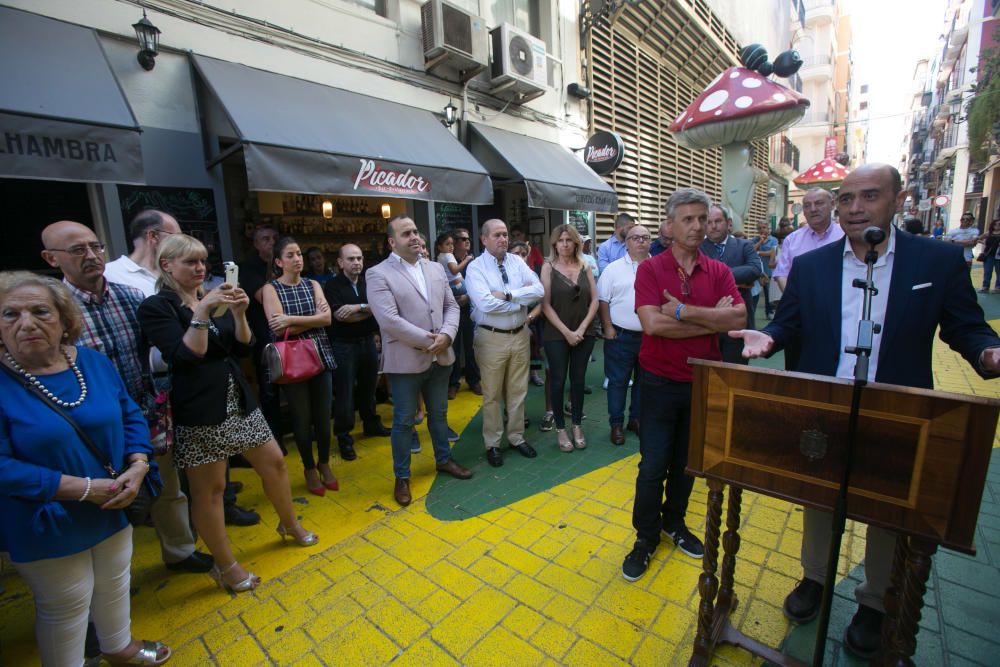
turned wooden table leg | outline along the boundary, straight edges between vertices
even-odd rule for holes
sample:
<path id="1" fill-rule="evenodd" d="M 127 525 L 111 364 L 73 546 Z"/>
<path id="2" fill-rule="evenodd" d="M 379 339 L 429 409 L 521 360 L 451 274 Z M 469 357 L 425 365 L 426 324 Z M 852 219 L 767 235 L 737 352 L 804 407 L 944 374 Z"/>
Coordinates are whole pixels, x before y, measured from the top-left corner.
<path id="1" fill-rule="evenodd" d="M 900 598 L 903 586 L 906 561 L 909 551 L 909 536 L 901 534 L 897 536 L 889 584 L 884 596 L 884 605 L 886 614 L 883 622 L 881 642 L 882 648 L 881 664 L 888 664 L 888 656 L 900 651 L 897 628 L 899 620 L 899 612 Z"/>
<path id="2" fill-rule="evenodd" d="M 933 555 L 937 549 L 937 545 L 925 539 L 911 536 L 908 540 L 909 544 L 899 601 L 899 614 L 893 639 L 893 643 L 885 663 L 897 667 L 913 667 L 914 663 L 912 658 L 916 650 L 916 638 L 919 628 L 919 622 Z"/>
<path id="3" fill-rule="evenodd" d="M 698 587 L 701 599 L 698 616 L 698 628 L 694 643 L 694 650 L 688 665 L 707 665 L 713 648 L 711 639 L 715 598 L 718 590 L 718 580 L 716 575 L 723 497 L 723 482 L 715 480 L 708 480 L 709 489 L 707 507 L 707 515 L 705 539 L 705 553 L 703 559 L 703 572 L 699 579 Z"/>
<path id="4" fill-rule="evenodd" d="M 719 592 L 717 598 L 717 608 L 728 614 L 735 608 L 737 601 L 734 592 L 734 577 L 736 562 L 736 555 L 740 546 L 740 539 L 739 535 L 742 489 L 731 485 L 729 489 L 729 494 L 726 525 L 727 529 L 722 538 L 723 552 Z"/>

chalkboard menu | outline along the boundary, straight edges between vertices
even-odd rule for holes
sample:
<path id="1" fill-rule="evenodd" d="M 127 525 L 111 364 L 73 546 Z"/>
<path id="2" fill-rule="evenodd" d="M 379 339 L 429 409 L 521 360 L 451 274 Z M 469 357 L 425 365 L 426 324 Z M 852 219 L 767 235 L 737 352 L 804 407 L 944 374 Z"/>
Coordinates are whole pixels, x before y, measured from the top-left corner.
<path id="1" fill-rule="evenodd" d="M 581 236 L 590 235 L 590 219 L 591 213 L 588 211 L 569 211 L 568 214 L 569 220 L 569 224 L 573 225 Z"/>
<path id="2" fill-rule="evenodd" d="M 118 185 L 118 190 L 126 236 L 129 236 L 128 226 L 133 217 L 142 210 L 151 208 L 163 211 L 176 218 L 183 232 L 200 240 L 208 251 L 208 260 L 211 273 L 222 275 L 222 259 L 218 228 L 217 211 L 212 190 L 205 188 L 180 188 Z M 128 239 L 130 253 L 132 239 Z"/>
<path id="3" fill-rule="evenodd" d="M 467 231 L 471 237 L 475 235 L 473 231 L 473 206 L 464 204 L 435 202 L 435 221 L 436 233 L 439 235 L 445 232 L 461 229 Z"/>

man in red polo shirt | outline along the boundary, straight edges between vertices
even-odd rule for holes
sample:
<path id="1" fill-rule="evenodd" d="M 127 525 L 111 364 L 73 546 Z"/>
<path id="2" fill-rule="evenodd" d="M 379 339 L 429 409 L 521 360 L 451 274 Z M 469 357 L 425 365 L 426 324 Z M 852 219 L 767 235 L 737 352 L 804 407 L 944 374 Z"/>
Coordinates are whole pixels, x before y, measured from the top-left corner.
<path id="1" fill-rule="evenodd" d="M 702 542 L 687 529 L 684 519 L 694 479 L 686 474 L 690 420 L 692 370 L 686 359 L 690 357 L 721 361 L 718 334 L 745 321 L 746 310 L 728 266 L 701 253 L 699 248 L 706 235 L 708 213 L 712 203 L 708 195 L 694 188 L 680 188 L 671 195 L 664 208 L 672 243 L 668 250 L 640 264 L 635 279 L 635 306 L 643 331 L 639 360 L 642 371 L 641 386 L 640 458 L 633 511 L 633 525 L 638 535 L 634 547 L 622 565 L 623 578 L 632 582 L 642 577 L 660 540 L 661 529 L 685 554 L 699 559 L 704 553 Z"/>

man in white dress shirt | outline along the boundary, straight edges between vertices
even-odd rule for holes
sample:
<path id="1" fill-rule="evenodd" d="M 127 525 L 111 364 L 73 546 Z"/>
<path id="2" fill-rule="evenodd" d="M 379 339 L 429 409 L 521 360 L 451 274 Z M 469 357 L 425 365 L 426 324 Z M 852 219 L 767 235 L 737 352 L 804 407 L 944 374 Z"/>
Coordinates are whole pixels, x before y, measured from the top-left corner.
<path id="1" fill-rule="evenodd" d="M 622 445 L 625 441 L 625 406 L 630 380 L 634 379 L 627 429 L 638 434 L 639 428 L 640 385 L 638 356 L 642 339 L 642 327 L 635 309 L 635 279 L 639 265 L 649 257 L 651 234 L 646 228 L 636 224 L 627 231 L 625 256 L 609 264 L 598 280 L 599 311 L 605 340 L 604 347 L 605 374 L 608 379 L 607 396 L 610 427 L 610 442 L 615 445 Z"/>
<path id="2" fill-rule="evenodd" d="M 504 465 L 500 447 L 504 429 L 501 402 L 507 405 L 507 441 L 511 447 L 527 458 L 533 458 L 538 454 L 524 439 L 524 401 L 527 393 L 530 358 L 530 332 L 525 323 L 529 307 L 543 297 L 544 291 L 539 279 L 520 257 L 507 252 L 508 234 L 505 222 L 493 218 L 481 225 L 481 244 L 486 251 L 467 266 L 466 285 L 472 304 L 472 318 L 476 325 L 474 348 L 483 390 L 483 436 L 489 464 L 495 468 Z"/>
<path id="3" fill-rule="evenodd" d="M 117 259 L 106 264 L 104 275 L 108 281 L 132 286 L 141 290 L 147 297 L 156 293 L 155 284 L 160 272 L 156 264 L 156 258 L 159 242 L 170 235 L 181 233 L 181 228 L 173 216 L 158 210 L 148 209 L 137 214 L 130 224 L 129 228 L 133 249 L 131 255 L 123 255 Z"/>

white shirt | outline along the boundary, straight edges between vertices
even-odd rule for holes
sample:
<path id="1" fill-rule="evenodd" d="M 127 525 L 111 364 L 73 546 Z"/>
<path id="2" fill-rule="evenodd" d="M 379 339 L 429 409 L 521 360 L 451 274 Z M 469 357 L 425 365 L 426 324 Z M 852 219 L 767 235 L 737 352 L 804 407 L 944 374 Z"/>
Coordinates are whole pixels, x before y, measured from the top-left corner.
<path id="1" fill-rule="evenodd" d="M 640 262 L 634 261 L 627 252 L 623 257 L 608 264 L 598 279 L 597 286 L 599 300 L 608 303 L 612 324 L 618 327 L 636 332 L 642 332 L 641 323 L 635 311 L 635 297 L 634 282 Z"/>
<path id="2" fill-rule="evenodd" d="M 867 265 L 856 257 L 848 239 L 845 243 L 841 289 L 842 294 L 841 331 L 841 347 L 836 375 L 841 378 L 853 379 L 857 355 L 846 353 L 844 349 L 857 343 L 858 326 L 861 316 L 863 290 L 852 285 L 855 278 L 865 280 L 867 276 Z M 874 266 L 872 280 L 879 293 L 872 297 L 870 319 L 877 324 L 881 324 L 884 330 L 887 305 L 890 289 L 894 259 L 896 229 L 891 227 L 885 253 L 880 256 Z M 873 334 L 871 355 L 869 360 L 868 381 L 874 381 L 877 369 L 881 339 L 881 333 Z"/>
<path id="3" fill-rule="evenodd" d="M 487 251 L 468 264 L 466 275 L 466 287 L 472 304 L 471 317 L 477 324 L 490 326 L 502 329 L 514 329 L 525 324 L 528 307 L 544 296 L 544 289 L 538 277 L 519 256 L 505 252 L 503 264 L 508 280 L 505 284 L 496 258 Z M 492 294 L 493 291 L 511 294 L 511 301 L 499 299 Z"/>
<path id="4" fill-rule="evenodd" d="M 395 252 L 391 252 L 391 256 L 396 259 L 409 274 L 416 284 L 422 296 L 428 300 L 428 294 L 426 280 L 420 262 L 419 258 L 416 263 L 412 264 L 405 260 Z"/>
<path id="5" fill-rule="evenodd" d="M 119 258 L 105 265 L 104 277 L 110 282 L 122 284 L 137 288 L 147 297 L 154 295 L 156 291 L 156 283 L 158 276 L 136 263 L 128 255 L 124 255 Z"/>
<path id="6" fill-rule="evenodd" d="M 949 230 L 945 237 L 954 241 L 968 241 L 979 237 L 979 230 L 975 227 L 962 228 L 960 227 Z M 973 246 L 963 247 L 964 258 L 968 263 L 973 260 Z"/>

